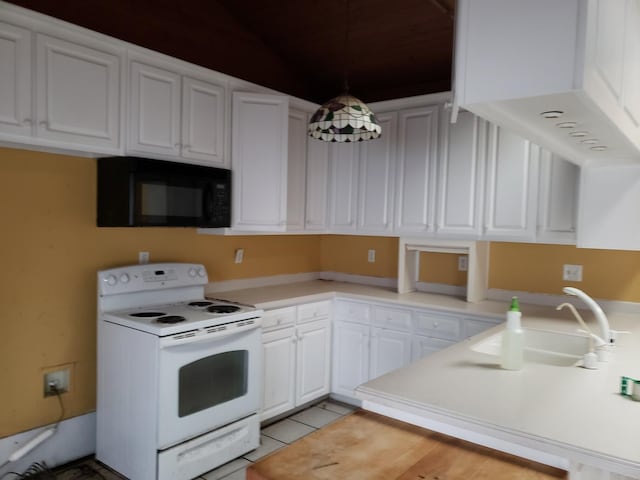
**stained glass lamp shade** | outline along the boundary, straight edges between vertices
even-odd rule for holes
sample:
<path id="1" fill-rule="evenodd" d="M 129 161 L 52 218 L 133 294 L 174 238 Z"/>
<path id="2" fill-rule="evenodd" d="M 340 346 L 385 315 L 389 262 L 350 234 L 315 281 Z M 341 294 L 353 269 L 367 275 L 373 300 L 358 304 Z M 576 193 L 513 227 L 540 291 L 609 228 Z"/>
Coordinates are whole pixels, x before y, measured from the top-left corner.
<path id="1" fill-rule="evenodd" d="M 378 138 L 381 134 L 381 128 L 375 116 L 367 106 L 362 101 L 348 94 L 343 94 L 332 99 L 320 106 L 318 110 L 313 114 L 308 127 L 309 135 L 314 138 L 324 141 L 333 142 L 356 142 Z"/>

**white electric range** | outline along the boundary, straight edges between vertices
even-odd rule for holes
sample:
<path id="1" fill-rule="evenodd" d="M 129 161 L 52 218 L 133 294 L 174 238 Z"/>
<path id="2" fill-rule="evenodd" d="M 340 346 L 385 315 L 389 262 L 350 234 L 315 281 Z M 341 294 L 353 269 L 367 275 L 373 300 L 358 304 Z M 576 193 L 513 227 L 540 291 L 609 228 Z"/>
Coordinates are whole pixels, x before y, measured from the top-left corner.
<path id="1" fill-rule="evenodd" d="M 257 413 L 260 405 L 261 379 L 261 311 L 251 306 L 204 298 L 204 288 L 208 281 L 205 267 L 197 264 L 165 263 L 127 266 L 98 272 L 98 354 L 97 459 L 130 478 L 145 480 L 187 480 L 210 470 L 257 447 L 259 443 L 259 421 Z"/>

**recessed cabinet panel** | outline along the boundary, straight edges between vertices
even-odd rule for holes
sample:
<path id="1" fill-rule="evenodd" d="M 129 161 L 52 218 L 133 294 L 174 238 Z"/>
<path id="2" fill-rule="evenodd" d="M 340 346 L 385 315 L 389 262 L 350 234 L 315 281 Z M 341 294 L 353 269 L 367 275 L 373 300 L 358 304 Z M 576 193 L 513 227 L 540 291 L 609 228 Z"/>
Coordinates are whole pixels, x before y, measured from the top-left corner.
<path id="1" fill-rule="evenodd" d="M 113 151 L 119 147 L 120 103 L 120 61 L 117 55 L 39 34 L 37 34 L 37 103 L 38 121 L 36 127 L 37 135 L 41 138 L 63 142 L 83 143 L 94 148 L 98 151 Z"/>
<path id="2" fill-rule="evenodd" d="M 358 230 L 363 232 L 384 233 L 390 232 L 393 226 L 392 221 L 396 151 L 396 134 L 397 114 L 393 113 L 376 115 L 384 135 L 373 141 L 363 142 L 359 145 L 360 153 L 359 196 Z"/>
<path id="3" fill-rule="evenodd" d="M 447 123 L 444 143 L 439 167 L 438 204 L 438 216 L 437 233 L 444 235 L 451 235 L 473 237 L 477 237 L 481 234 L 482 204 L 484 164 L 485 159 L 483 150 L 485 146 L 486 122 L 470 112 L 460 111 L 456 123 Z"/>
<path id="4" fill-rule="evenodd" d="M 640 27 L 640 2 L 636 1 L 627 1 L 626 26 L 625 56 L 624 69 L 622 104 L 625 112 L 635 127 L 640 129 L 640 60 Z"/>
<path id="5" fill-rule="evenodd" d="M 492 124 L 489 133 L 486 212 L 485 213 L 485 237 L 491 239 L 533 241 L 535 236 L 538 162 L 539 148 L 520 136 Z"/>
<path id="6" fill-rule="evenodd" d="M 329 393 L 330 389 L 330 367 L 331 337 L 330 320 L 326 319 L 300 325 L 297 328 L 298 338 L 297 355 L 296 404 L 301 405 Z"/>
<path id="7" fill-rule="evenodd" d="M 625 22 L 625 9 L 626 0 L 613 1 L 609 0 L 598 0 L 597 5 L 597 13 L 594 18 L 596 23 L 595 32 L 595 67 L 598 73 L 602 78 L 616 100 L 620 99 L 622 90 L 624 43 L 625 30 L 623 26 Z"/>
<path id="8" fill-rule="evenodd" d="M 295 407 L 295 387 L 294 383 L 295 375 L 296 347 L 295 328 L 291 327 L 262 334 L 263 336 L 263 394 L 261 418 L 263 420 L 285 412 Z"/>
<path id="9" fill-rule="evenodd" d="M 219 86 L 187 77 L 183 77 L 182 139 L 181 144 L 183 157 L 192 159 L 205 161 L 213 165 L 223 166 L 225 162 L 224 155 L 224 105 L 225 101 L 223 88 Z"/>
<path id="10" fill-rule="evenodd" d="M 457 342 L 416 335 L 412 337 L 412 356 L 411 360 L 415 361 L 431 354 L 455 344 Z"/>
<path id="11" fill-rule="evenodd" d="M 330 202 L 331 206 L 330 229 L 335 232 L 353 232 L 356 228 L 356 211 L 358 176 L 358 146 L 352 143 L 336 143 L 330 145 L 331 181 L 331 189 Z"/>
<path id="12" fill-rule="evenodd" d="M 308 137 L 307 143 L 306 186 L 306 200 L 305 229 L 311 231 L 325 231 L 327 227 L 328 199 L 327 200 L 329 173 L 329 143 Z"/>
<path id="13" fill-rule="evenodd" d="M 377 328 L 372 328 L 371 356 L 371 365 L 370 378 L 375 378 L 384 374 L 402 367 L 409 364 L 411 360 L 411 334 L 406 332 L 401 332 Z"/>
<path id="14" fill-rule="evenodd" d="M 437 154 L 437 147 L 438 106 L 431 106 L 403 111 L 399 113 L 397 180 L 397 195 L 395 228 L 397 232 L 433 232 L 435 194 L 434 164 Z"/>
<path id="15" fill-rule="evenodd" d="M 288 99 L 283 96 L 233 92 L 232 133 L 233 209 L 233 228 L 237 230 L 282 231 L 286 226 L 287 200 L 288 123 Z"/>
<path id="16" fill-rule="evenodd" d="M 25 136 L 31 135 L 33 121 L 32 117 L 31 88 L 31 31 L 8 24 L 0 22 L 0 79 L 0 132 L 10 134 Z"/>
<path id="17" fill-rule="evenodd" d="M 288 140 L 288 157 L 287 174 L 288 178 L 287 187 L 287 230 L 302 230 L 305 225 L 305 196 L 306 174 L 306 164 L 307 120 L 306 113 L 291 109 L 289 113 Z"/>
<path id="18" fill-rule="evenodd" d="M 131 135 L 129 141 L 129 149 L 135 151 L 154 153 L 176 156 L 180 155 L 180 75 L 171 72 L 137 62 L 132 62 L 131 67 Z"/>
<path id="19" fill-rule="evenodd" d="M 369 380 L 369 326 L 354 323 L 338 321 L 334 324 L 333 351 L 332 392 L 354 398 L 354 388 Z"/>
<path id="20" fill-rule="evenodd" d="M 579 176 L 580 170 L 578 166 L 545 150 L 541 152 L 540 169 L 538 227 L 537 240 L 541 242 L 576 244 L 576 230 Z"/>

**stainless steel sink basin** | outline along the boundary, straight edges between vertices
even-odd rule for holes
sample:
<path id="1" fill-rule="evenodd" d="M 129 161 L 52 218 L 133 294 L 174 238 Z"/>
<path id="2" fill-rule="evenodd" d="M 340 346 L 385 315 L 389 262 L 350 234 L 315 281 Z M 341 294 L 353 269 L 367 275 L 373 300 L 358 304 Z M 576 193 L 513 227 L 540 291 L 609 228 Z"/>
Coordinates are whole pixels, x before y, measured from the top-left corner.
<path id="1" fill-rule="evenodd" d="M 524 361 L 529 362 L 560 366 L 571 366 L 581 361 L 584 354 L 589 352 L 590 346 L 589 337 L 583 335 L 554 331 L 523 328 L 524 338 Z M 502 337 L 501 331 L 475 343 L 470 347 L 472 351 L 500 357 Z"/>

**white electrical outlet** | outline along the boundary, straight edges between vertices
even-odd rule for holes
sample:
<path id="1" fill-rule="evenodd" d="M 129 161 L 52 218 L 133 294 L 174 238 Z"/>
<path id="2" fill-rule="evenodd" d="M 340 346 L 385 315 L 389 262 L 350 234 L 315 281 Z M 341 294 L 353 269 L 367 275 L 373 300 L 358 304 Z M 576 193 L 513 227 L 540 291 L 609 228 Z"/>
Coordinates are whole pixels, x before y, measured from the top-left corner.
<path id="1" fill-rule="evenodd" d="M 149 252 L 144 251 L 140 251 L 138 254 L 138 260 L 139 264 L 148 264 L 149 262 Z"/>
<path id="2" fill-rule="evenodd" d="M 468 269 L 468 256 L 464 255 L 465 256 L 458 256 L 458 271 L 467 271 Z"/>
<path id="3" fill-rule="evenodd" d="M 567 281 L 582 282 L 582 265 L 578 265 L 564 264 L 563 267 L 563 280 Z"/>
<path id="4" fill-rule="evenodd" d="M 44 397 L 57 394 L 55 392 L 63 393 L 69 391 L 70 373 L 68 368 L 50 372 L 44 374 Z"/>
<path id="5" fill-rule="evenodd" d="M 238 264 L 242 263 L 243 261 L 244 253 L 244 249 L 240 248 L 235 250 L 235 263 Z"/>
<path id="6" fill-rule="evenodd" d="M 369 249 L 368 252 L 368 262 L 370 263 L 374 263 L 375 261 L 376 252 L 375 249 Z"/>

